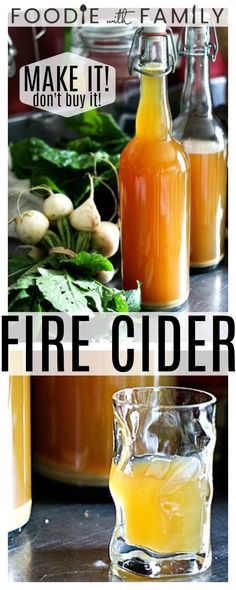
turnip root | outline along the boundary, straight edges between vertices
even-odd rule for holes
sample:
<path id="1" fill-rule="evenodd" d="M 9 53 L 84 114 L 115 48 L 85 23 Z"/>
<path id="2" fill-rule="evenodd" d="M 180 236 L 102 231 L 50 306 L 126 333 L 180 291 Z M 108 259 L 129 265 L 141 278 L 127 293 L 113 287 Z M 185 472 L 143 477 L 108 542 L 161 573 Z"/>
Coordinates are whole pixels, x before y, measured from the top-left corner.
<path id="1" fill-rule="evenodd" d="M 119 230 L 117 225 L 111 222 L 107 221 L 102 221 L 97 229 L 92 233 L 91 242 L 92 246 L 104 256 L 109 257 L 113 256 L 117 251 L 119 247 Z"/>
<path id="2" fill-rule="evenodd" d="M 70 198 L 65 195 L 60 193 L 55 193 L 57 194 L 52 193 L 44 200 L 43 207 L 43 212 L 46 217 L 51 221 L 55 221 L 62 217 L 67 217 L 72 213 L 73 209 L 73 204 Z"/>
<path id="3" fill-rule="evenodd" d="M 114 270 L 107 271 L 103 270 L 98 272 L 96 276 L 96 279 L 103 284 L 106 284 L 110 282 L 113 278 L 116 271 L 113 269 Z"/>
<path id="4" fill-rule="evenodd" d="M 94 202 L 94 188 L 92 175 L 88 174 L 90 181 L 90 195 L 87 200 L 73 211 L 69 218 L 70 223 L 72 227 L 78 231 L 92 232 L 96 230 L 99 226 L 101 222 L 101 218 L 98 210 Z"/>
<path id="5" fill-rule="evenodd" d="M 22 243 L 30 245 L 34 245 L 41 241 L 49 227 L 49 222 L 43 213 L 35 210 L 29 210 L 15 218 L 15 228 L 16 234 L 19 239 Z"/>
<path id="6" fill-rule="evenodd" d="M 99 226 L 101 222 L 100 215 L 94 202 L 93 197 L 90 196 L 85 202 L 73 211 L 69 218 L 71 226 L 78 231 L 83 231 L 92 232 L 96 230 Z"/>

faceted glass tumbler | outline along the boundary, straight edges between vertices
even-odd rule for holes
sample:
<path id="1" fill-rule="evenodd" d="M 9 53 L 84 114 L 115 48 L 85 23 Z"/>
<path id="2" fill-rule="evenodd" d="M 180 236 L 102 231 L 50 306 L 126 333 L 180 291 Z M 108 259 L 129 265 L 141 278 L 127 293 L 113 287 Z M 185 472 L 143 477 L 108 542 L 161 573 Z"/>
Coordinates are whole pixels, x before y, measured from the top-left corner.
<path id="1" fill-rule="evenodd" d="M 110 557 L 114 566 L 135 574 L 155 578 L 167 576 L 193 575 L 205 571 L 211 564 L 210 524 L 213 489 L 212 466 L 216 436 L 215 425 L 215 397 L 208 392 L 176 387 L 138 388 L 119 390 L 113 397 L 114 423 L 114 453 L 110 476 L 110 490 L 116 507 L 116 523 L 110 545 Z"/>

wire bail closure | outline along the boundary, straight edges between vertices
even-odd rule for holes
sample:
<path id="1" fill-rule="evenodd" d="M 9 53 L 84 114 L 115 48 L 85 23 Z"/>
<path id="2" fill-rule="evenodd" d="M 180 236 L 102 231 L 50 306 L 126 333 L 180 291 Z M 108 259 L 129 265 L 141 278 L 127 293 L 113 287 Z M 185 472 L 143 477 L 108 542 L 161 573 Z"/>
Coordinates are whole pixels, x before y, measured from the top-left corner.
<path id="1" fill-rule="evenodd" d="M 213 37 L 212 41 L 207 42 L 201 47 L 194 47 L 194 45 L 190 51 L 188 44 L 186 43 L 187 29 L 182 29 L 178 36 L 177 47 L 177 52 L 178 56 L 186 56 L 184 57 L 193 56 L 202 56 L 206 55 L 210 58 L 212 62 L 216 61 L 218 50 L 218 41 L 215 26 L 211 25 L 209 28 L 212 32 Z"/>
<path id="2" fill-rule="evenodd" d="M 170 27 L 166 27 L 166 33 L 144 33 L 144 28 L 142 27 L 135 31 L 128 58 L 128 66 L 129 74 L 132 76 L 134 72 L 151 77 L 158 77 L 172 73 L 175 71 L 177 60 L 177 54 L 172 31 Z M 145 35 L 153 38 L 158 36 L 162 37 L 166 37 L 167 45 L 168 48 L 168 39 L 170 38 L 172 50 L 173 54 L 167 52 L 168 62 L 167 67 L 159 72 L 151 73 L 144 71 L 142 66 L 140 62 L 140 38 Z"/>

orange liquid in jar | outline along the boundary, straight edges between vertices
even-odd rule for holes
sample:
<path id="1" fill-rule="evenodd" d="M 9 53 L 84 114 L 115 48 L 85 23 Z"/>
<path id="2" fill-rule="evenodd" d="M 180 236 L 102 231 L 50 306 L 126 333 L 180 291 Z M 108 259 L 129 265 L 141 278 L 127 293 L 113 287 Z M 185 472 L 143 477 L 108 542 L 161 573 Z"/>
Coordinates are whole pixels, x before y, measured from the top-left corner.
<path id="1" fill-rule="evenodd" d="M 189 282 L 189 222 L 190 192 L 189 159 L 182 145 L 171 136 L 171 125 L 169 108 L 165 100 L 165 89 L 163 77 L 150 77 L 143 75 L 141 96 L 136 121 L 136 135 L 128 144 L 122 152 L 119 169 L 120 183 L 122 263 L 123 285 L 125 289 L 135 288 L 137 279 L 142 282 L 142 303 L 146 309 L 170 308 L 180 305 L 188 298 Z"/>
<path id="2" fill-rule="evenodd" d="M 30 377 L 24 376 L 12 376 L 9 380 L 9 394 L 8 403 L 9 447 L 9 507 L 8 528 L 9 532 L 21 528 L 29 520 L 31 509 L 32 500 L 31 491 L 31 439 L 30 416 Z"/>
<path id="3" fill-rule="evenodd" d="M 213 142 L 192 140 L 185 140 L 184 145 L 189 153 L 191 165 L 191 221 L 190 262 L 192 267 L 205 267 L 217 265 L 224 256 L 225 232 L 226 206 L 227 170 L 227 156 L 226 149 L 219 150 Z"/>
<path id="4" fill-rule="evenodd" d="M 59 481 L 80 485 L 91 485 L 102 486 L 107 484 L 108 480 L 113 448 L 112 427 L 113 416 L 112 411 L 112 396 L 116 390 L 126 387 L 133 387 L 139 383 L 149 386 L 153 385 L 154 377 L 114 376 L 54 376 L 33 378 L 33 411 L 34 453 L 35 467 L 39 473 Z"/>

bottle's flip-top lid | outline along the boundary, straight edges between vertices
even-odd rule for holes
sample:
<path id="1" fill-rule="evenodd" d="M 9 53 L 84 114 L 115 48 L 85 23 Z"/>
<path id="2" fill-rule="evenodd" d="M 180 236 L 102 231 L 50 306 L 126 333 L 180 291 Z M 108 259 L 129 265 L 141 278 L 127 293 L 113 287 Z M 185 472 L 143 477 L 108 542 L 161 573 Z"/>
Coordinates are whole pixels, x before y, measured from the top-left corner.
<path id="1" fill-rule="evenodd" d="M 162 21 L 159 22 L 159 23 L 152 26 L 148 26 L 142 27 L 142 30 L 143 34 L 165 34 L 166 32 L 166 24 Z"/>
<path id="2" fill-rule="evenodd" d="M 176 60 L 176 51 L 172 33 L 172 30 L 162 21 L 155 25 L 142 27 L 136 30 L 130 50 L 128 62 L 130 75 L 134 75 L 135 72 L 153 77 L 166 75 L 175 70 Z M 144 68 L 149 62 L 152 63 L 151 72 L 149 68 Z M 154 69 L 152 65 L 157 63 L 160 67 Z M 168 39 L 171 42 L 169 47 Z"/>

